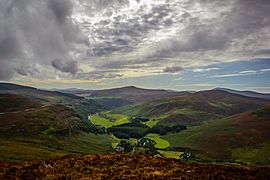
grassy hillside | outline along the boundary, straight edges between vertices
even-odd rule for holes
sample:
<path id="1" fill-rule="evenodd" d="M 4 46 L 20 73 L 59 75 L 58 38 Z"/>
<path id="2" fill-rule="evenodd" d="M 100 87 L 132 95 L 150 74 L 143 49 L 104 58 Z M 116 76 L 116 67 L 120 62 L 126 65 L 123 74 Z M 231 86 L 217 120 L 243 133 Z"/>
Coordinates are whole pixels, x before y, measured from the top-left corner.
<path id="1" fill-rule="evenodd" d="M 254 98 L 246 97 L 229 93 L 223 91 L 214 90 L 210 91 L 206 91 L 174 97 L 150 101 L 137 105 L 131 105 L 119 108 L 112 111 L 114 113 L 122 113 L 130 116 L 149 117 L 158 120 L 160 124 L 176 124 L 197 125 L 204 121 L 207 121 L 213 119 L 217 119 L 246 111 L 263 107 L 269 105 L 270 101 Z"/>
<path id="2" fill-rule="evenodd" d="M 188 147 L 200 151 L 202 156 L 206 156 L 214 159 L 225 160 L 233 160 L 251 163 L 258 163 L 269 164 L 270 162 L 269 147 L 270 141 L 270 108 L 265 108 L 255 111 L 251 111 L 243 113 L 227 118 L 206 123 L 200 126 L 192 127 L 187 130 L 177 134 L 170 134 L 161 138 L 168 140 L 173 147 Z"/>
<path id="3" fill-rule="evenodd" d="M 58 158 L 43 162 L 36 161 L 34 162 L 0 162 L 0 179 L 241 179 L 268 179 L 270 175 L 269 167 L 256 167 L 248 166 L 226 165 L 190 164 L 192 163 L 187 163 L 174 159 L 157 158 L 143 155 L 133 155 L 123 154 L 92 155 L 72 155 Z"/>
<path id="4" fill-rule="evenodd" d="M 16 95 L 12 95 L 2 95 L 0 106 L 1 111 L 0 116 L 0 159 L 44 159 L 72 153 L 103 153 L 112 151 L 111 147 L 111 143 L 116 141 L 108 135 L 95 135 L 90 132 L 96 132 L 93 125 L 81 119 L 81 116 L 71 108 L 69 108 L 61 104 L 41 104 L 35 100 Z M 11 110 L 6 104 L 10 105 L 16 109 Z"/>

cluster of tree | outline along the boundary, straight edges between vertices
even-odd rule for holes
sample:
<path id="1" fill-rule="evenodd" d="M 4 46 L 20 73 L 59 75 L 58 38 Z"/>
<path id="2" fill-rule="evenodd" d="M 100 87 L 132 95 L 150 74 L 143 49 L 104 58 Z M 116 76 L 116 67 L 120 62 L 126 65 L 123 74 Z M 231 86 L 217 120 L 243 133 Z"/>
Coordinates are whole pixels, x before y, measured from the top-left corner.
<path id="1" fill-rule="evenodd" d="M 117 152 L 124 152 L 128 153 L 132 151 L 134 146 L 130 143 L 128 141 L 122 140 L 117 144 L 117 145 L 115 149 Z"/>
<path id="2" fill-rule="evenodd" d="M 145 122 L 146 122 L 150 120 L 149 118 L 141 117 L 132 117 L 131 121 L 132 119 L 132 122 L 136 123 Z"/>
<path id="3" fill-rule="evenodd" d="M 162 135 L 165 135 L 170 132 L 174 133 L 178 133 L 183 130 L 187 129 L 188 128 L 184 125 L 179 125 L 169 126 L 161 125 L 157 125 L 155 126 L 150 129 L 150 133 L 154 133 Z"/>
<path id="4" fill-rule="evenodd" d="M 120 152 L 125 152 L 127 153 L 132 152 L 135 147 L 140 147 L 145 148 L 145 153 L 151 155 L 155 155 L 160 154 L 155 147 L 154 147 L 156 143 L 155 141 L 148 138 L 142 138 L 137 142 L 139 143 L 135 144 L 132 145 L 129 141 L 125 140 L 121 140 L 117 145 L 115 149 L 115 151 Z"/>
<path id="5" fill-rule="evenodd" d="M 149 132 L 149 128 L 148 126 L 141 123 L 125 123 L 120 125 L 111 127 L 107 129 L 109 133 L 110 133 L 114 134 L 117 138 L 124 139 L 135 138 L 139 138 L 143 137 Z"/>
<path id="6" fill-rule="evenodd" d="M 177 133 L 181 131 L 186 129 L 186 126 L 184 125 L 177 125 L 171 126 L 157 125 L 151 128 L 144 124 L 136 122 L 130 122 L 132 123 L 127 123 L 116 126 L 111 127 L 107 129 L 109 133 L 115 134 L 114 135 L 118 138 L 122 139 L 137 138 L 141 138 L 145 136 L 146 134 L 150 133 L 154 133 L 162 135 L 165 135 L 170 132 L 175 133 Z"/>
<path id="7" fill-rule="evenodd" d="M 138 141 L 137 146 L 139 147 L 148 148 L 149 149 L 153 149 L 156 143 L 155 141 L 148 138 L 142 138 Z"/>

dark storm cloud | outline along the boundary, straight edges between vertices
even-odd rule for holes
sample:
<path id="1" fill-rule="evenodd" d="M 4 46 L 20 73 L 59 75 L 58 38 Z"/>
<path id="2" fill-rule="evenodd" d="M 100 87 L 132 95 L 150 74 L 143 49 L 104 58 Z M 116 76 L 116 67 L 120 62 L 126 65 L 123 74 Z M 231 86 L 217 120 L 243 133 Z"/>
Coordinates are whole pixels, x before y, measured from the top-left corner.
<path id="1" fill-rule="evenodd" d="M 179 72 L 184 70 L 182 67 L 178 66 L 169 66 L 171 67 L 167 67 L 163 69 L 163 72 L 168 73 L 174 73 Z"/>
<path id="2" fill-rule="evenodd" d="M 72 5 L 70 1 L 64 0 L 49 0 L 48 3 L 49 8 L 52 10 L 57 20 L 61 23 L 63 23 L 70 14 L 71 14 L 72 10 Z"/>
<path id="3" fill-rule="evenodd" d="M 96 68 L 105 69 L 112 69 L 110 70 L 117 69 L 132 69 L 149 68 L 159 66 L 163 66 L 164 63 L 168 62 L 168 59 L 164 59 L 160 58 L 158 59 L 148 57 L 150 58 L 144 58 L 132 60 L 118 61 L 112 61 L 100 64 L 100 65 L 95 66 Z"/>
<path id="4" fill-rule="evenodd" d="M 129 1 L 127 0 L 109 0 L 111 1 L 105 0 L 90 0 L 89 2 L 91 6 L 95 8 L 94 10 L 97 10 L 109 8 L 117 8 L 125 6 L 128 6 L 129 5 Z"/>
<path id="5" fill-rule="evenodd" d="M 270 33 L 266 31 L 270 26 L 270 0 L 229 0 L 225 1 L 215 0 L 151 0 L 147 1 L 109 0 L 46 0 L 42 1 L 32 0 L 0 0 L 0 79 L 11 79 L 16 73 L 25 76 L 39 76 L 46 75 L 41 69 L 59 70 L 56 73 L 63 72 L 67 77 L 82 78 L 89 76 L 97 78 L 111 78 L 118 77 L 123 74 L 116 72 L 104 72 L 103 69 L 110 70 L 144 69 L 148 70 L 157 67 L 160 71 L 164 66 L 164 73 L 176 72 L 181 71 L 181 67 L 173 67 L 172 64 L 180 64 L 184 68 L 210 64 L 225 61 L 228 55 L 230 59 L 235 59 L 252 56 L 269 55 L 269 45 Z M 80 65 L 89 59 L 85 66 L 90 64 L 92 68 L 101 69 L 98 71 L 76 75 Z M 237 55 L 230 53 L 234 51 Z M 68 73 L 74 75 L 69 77 Z"/>
<path id="6" fill-rule="evenodd" d="M 266 0 L 260 0 L 256 1 L 250 0 L 235 0 L 230 10 L 226 12 L 220 14 L 219 18 L 213 18 L 208 21 L 202 20 L 198 18 L 192 18 L 191 14 L 185 15 L 184 13 L 185 18 L 190 20 L 186 26 L 179 34 L 181 38 L 166 39 L 160 42 L 157 48 L 156 53 L 152 56 L 157 57 L 172 57 L 177 56 L 179 52 L 194 52 L 214 50 L 225 50 L 232 45 L 235 41 L 243 39 L 252 34 L 255 33 L 261 29 L 270 26 L 270 1 Z M 217 10 L 220 9 L 225 5 L 224 2 L 210 1 L 195 1 L 201 3 L 204 8 L 215 7 Z M 190 1 L 190 6 L 195 2 Z M 211 11 L 212 9 L 208 9 Z"/>
<path id="7" fill-rule="evenodd" d="M 66 59 L 66 61 L 60 60 L 55 60 L 53 61 L 52 62 L 52 66 L 56 69 L 61 70 L 59 71 L 70 73 L 74 75 L 77 73 L 78 69 L 78 65 L 76 61 L 71 60 L 67 61 Z"/>
<path id="8" fill-rule="evenodd" d="M 27 65 L 26 66 L 22 66 L 19 68 L 14 70 L 17 72 L 17 73 L 23 76 L 39 76 L 40 72 L 39 71 L 35 66 Z"/>
<path id="9" fill-rule="evenodd" d="M 173 25 L 174 20 L 174 16 L 173 9 L 172 5 L 167 5 L 161 4 L 163 5 L 157 5 L 151 8 L 150 12 L 144 12 L 143 6 L 138 10 L 138 14 L 130 17 L 123 15 L 118 15 L 112 19 L 106 20 L 102 20 L 94 25 L 98 28 L 97 38 L 101 41 L 93 47 L 93 53 L 97 56 L 108 55 L 114 52 L 120 51 L 123 52 L 128 52 L 134 50 L 137 44 L 141 42 L 143 38 L 145 38 L 148 34 L 150 32 L 154 30 L 159 30 Z"/>
<path id="10" fill-rule="evenodd" d="M 270 49 L 263 49 L 265 50 L 260 50 L 254 53 L 256 55 L 265 54 L 266 55 L 270 55 Z"/>
<path id="11" fill-rule="evenodd" d="M 52 66 L 61 71 L 73 74 L 77 72 L 77 63 L 73 61 L 70 52 L 75 51 L 77 44 L 82 44 L 89 45 L 86 37 L 82 33 L 76 24 L 75 25 L 71 19 L 72 11 L 72 3 L 68 0 L 47 0 L 43 1 L 27 0 L 12 0 L 8 1 L 2 0 L 0 2 L 0 79 L 11 79 L 16 72 L 22 75 L 36 74 L 37 72 L 34 65 L 40 65 L 46 69 L 46 67 Z M 30 68 L 26 72 L 25 68 L 26 66 Z M 59 62 L 54 59 L 61 59 Z"/>
<path id="12" fill-rule="evenodd" d="M 262 0 L 255 1 L 249 0 L 233 0 L 229 1 L 211 0 L 192 0 L 182 1 L 178 0 L 156 1 L 145 1 L 133 7 L 127 11 L 121 11 L 129 6 L 128 0 L 121 4 L 118 0 L 108 1 L 107 5 L 104 1 L 88 1 L 94 9 L 90 9 L 93 16 L 92 10 L 99 13 L 94 19 L 95 24 L 85 21 L 81 22 L 89 31 L 93 39 L 88 55 L 99 57 L 106 56 L 106 60 L 102 58 L 98 61 L 91 63 L 95 68 L 106 69 L 126 70 L 143 69 L 157 67 L 158 69 L 168 66 L 164 69 L 164 73 L 177 71 L 169 68 L 174 64 L 181 64 L 183 68 L 195 66 L 204 66 L 222 61 L 226 61 L 226 56 L 229 56 L 228 60 L 246 57 L 256 54 L 267 54 L 267 51 L 258 51 L 256 45 L 260 41 L 255 36 L 259 34 L 262 29 L 270 26 L 269 21 L 270 14 L 269 7 L 270 1 Z M 270 38 L 269 32 L 264 39 Z M 231 54 L 231 51 L 235 51 L 237 55 Z M 269 47 L 260 47 L 260 49 L 266 49 Z M 254 48 L 249 45 L 254 43 Z"/>
<path id="13" fill-rule="evenodd" d="M 75 77 L 75 79 L 93 80 L 104 79 L 109 79 L 122 77 L 123 75 L 116 71 L 110 71 L 104 70 L 98 71 L 98 70 L 96 71 L 81 73 L 77 73 Z"/>

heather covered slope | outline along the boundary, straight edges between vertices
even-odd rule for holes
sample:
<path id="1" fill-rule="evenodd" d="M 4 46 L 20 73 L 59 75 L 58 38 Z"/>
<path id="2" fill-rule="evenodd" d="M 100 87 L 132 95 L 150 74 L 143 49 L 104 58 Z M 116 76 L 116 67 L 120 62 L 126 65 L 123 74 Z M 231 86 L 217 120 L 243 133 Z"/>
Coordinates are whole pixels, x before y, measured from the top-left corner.
<path id="1" fill-rule="evenodd" d="M 86 99 L 72 94 L 68 94 L 54 91 L 50 91 L 42 90 L 31 87 L 18 85 L 16 84 L 4 83 L 0 83 L 0 94 L 9 94 L 22 96 L 30 99 L 33 101 L 38 101 L 43 104 L 62 104 L 66 106 L 68 106 L 72 108 L 85 120 L 87 120 L 88 115 L 92 113 L 98 112 L 106 109 L 102 104 L 94 100 L 90 99 Z M 18 101 L 20 101 L 19 98 Z"/>
<path id="2" fill-rule="evenodd" d="M 190 128 L 187 130 L 177 134 L 169 134 L 163 137 L 163 138 L 167 140 L 175 147 L 188 147 L 198 151 L 202 157 L 206 157 L 218 160 L 233 161 L 238 161 L 250 163 L 270 164 L 270 157 L 269 153 L 270 149 L 270 107 L 253 111 L 249 111 L 219 120 L 212 121 L 199 126 Z"/>
<path id="3" fill-rule="evenodd" d="M 103 134 L 101 135 L 96 135 L 92 133 L 98 133 L 103 130 L 97 128 L 92 124 L 82 119 L 80 115 L 72 109 L 61 104 L 42 104 L 38 101 L 34 99 L 26 98 L 22 96 L 11 94 L 1 94 L 0 113 L 0 159 L 45 159 L 52 157 L 61 156 L 72 153 L 98 153 L 111 152 L 111 143 L 115 141 L 108 135 Z"/>
<path id="4" fill-rule="evenodd" d="M 174 159 L 155 158 L 150 156 L 140 155 L 116 154 L 109 154 L 105 155 L 71 155 L 41 162 L 37 161 L 33 162 L 0 162 L 0 179 L 14 179 L 18 178 L 23 179 L 89 179 L 246 179 L 268 179 L 270 176 L 270 172 L 269 167 L 257 167 L 233 165 L 219 165 L 197 164 L 187 163 Z"/>
<path id="5" fill-rule="evenodd" d="M 15 84 L 7 83 L 0 83 L 0 93 L 2 94 L 4 93 L 15 94 L 30 98 L 39 100 L 44 102 L 51 103 L 59 103 L 65 101 L 78 99 L 82 99 L 82 98 L 71 94 L 67 94 L 59 92 L 50 91 L 42 90 L 32 87 L 24 86 Z"/>
<path id="6" fill-rule="evenodd" d="M 13 112 L 28 109 L 32 108 L 36 108 L 42 106 L 41 102 L 37 100 L 30 99 L 22 96 L 11 94 L 0 94 L 0 114 L 6 112 Z"/>

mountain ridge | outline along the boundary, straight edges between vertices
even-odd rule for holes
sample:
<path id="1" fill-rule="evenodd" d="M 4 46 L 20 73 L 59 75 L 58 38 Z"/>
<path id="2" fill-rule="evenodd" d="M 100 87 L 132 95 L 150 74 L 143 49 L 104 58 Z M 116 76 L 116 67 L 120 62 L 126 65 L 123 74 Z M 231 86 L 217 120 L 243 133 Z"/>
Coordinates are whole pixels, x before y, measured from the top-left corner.
<path id="1" fill-rule="evenodd" d="M 270 94 L 268 93 L 261 93 L 253 91 L 246 91 L 248 90 L 242 91 L 236 90 L 225 88 L 216 88 L 212 90 L 219 90 L 228 92 L 241 95 L 249 97 L 253 97 L 258 98 L 270 100 Z"/>

